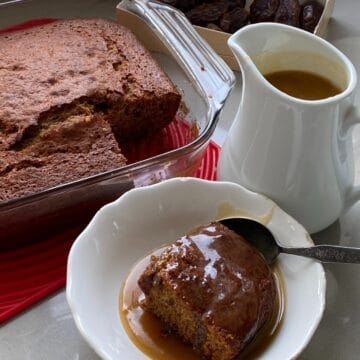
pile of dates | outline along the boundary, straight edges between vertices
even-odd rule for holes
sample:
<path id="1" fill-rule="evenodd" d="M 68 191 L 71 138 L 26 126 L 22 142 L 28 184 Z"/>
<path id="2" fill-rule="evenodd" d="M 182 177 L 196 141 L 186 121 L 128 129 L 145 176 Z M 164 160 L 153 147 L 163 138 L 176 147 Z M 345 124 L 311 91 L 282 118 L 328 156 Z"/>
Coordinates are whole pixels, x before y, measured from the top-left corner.
<path id="1" fill-rule="evenodd" d="M 323 6 L 316 0 L 309 0 L 300 5 L 299 0 L 256 0 L 252 1 L 248 12 L 245 7 L 247 0 L 163 0 L 162 2 L 175 7 L 184 12 L 192 24 L 205 27 L 212 29 L 229 33 L 233 33 L 242 27 L 250 23 L 267 22 L 277 22 L 299 27 L 308 31 L 313 32 L 320 18 L 323 11 Z"/>

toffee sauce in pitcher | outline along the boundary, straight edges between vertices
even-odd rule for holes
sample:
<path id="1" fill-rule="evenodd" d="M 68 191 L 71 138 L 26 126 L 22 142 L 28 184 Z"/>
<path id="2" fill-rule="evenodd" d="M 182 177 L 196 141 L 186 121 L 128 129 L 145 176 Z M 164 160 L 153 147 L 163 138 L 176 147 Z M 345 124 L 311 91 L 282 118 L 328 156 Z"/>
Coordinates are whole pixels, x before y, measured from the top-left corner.
<path id="1" fill-rule="evenodd" d="M 282 92 L 294 97 L 306 100 L 318 100 L 328 98 L 337 95 L 343 91 L 331 81 L 321 76 L 310 72 L 291 70 L 286 71 L 278 71 L 267 74 L 264 75 L 265 79 Z"/>

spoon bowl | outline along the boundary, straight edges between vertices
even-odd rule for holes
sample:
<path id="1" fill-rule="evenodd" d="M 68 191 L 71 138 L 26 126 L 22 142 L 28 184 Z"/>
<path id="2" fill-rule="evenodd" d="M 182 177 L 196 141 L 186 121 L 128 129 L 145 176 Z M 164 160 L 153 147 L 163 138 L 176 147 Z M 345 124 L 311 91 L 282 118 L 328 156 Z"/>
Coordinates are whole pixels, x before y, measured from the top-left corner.
<path id="1" fill-rule="evenodd" d="M 259 222 L 248 218 L 228 218 L 220 221 L 223 225 L 227 227 L 236 233 L 242 236 L 256 248 L 257 248 L 264 257 L 268 264 L 272 264 L 279 254 L 280 250 L 275 238 L 268 228 L 263 225 Z"/>
<path id="2" fill-rule="evenodd" d="M 267 227 L 256 220 L 248 218 L 237 217 L 235 218 L 228 218 L 220 220 L 222 224 L 245 238 L 250 243 L 263 255 L 268 264 L 272 264 L 280 253 L 284 253 L 294 255 L 312 258 L 321 262 L 344 263 L 360 264 L 360 248 L 344 247 L 339 246 L 323 245 L 300 248 L 289 248 L 280 246 L 277 242 L 275 237 Z"/>

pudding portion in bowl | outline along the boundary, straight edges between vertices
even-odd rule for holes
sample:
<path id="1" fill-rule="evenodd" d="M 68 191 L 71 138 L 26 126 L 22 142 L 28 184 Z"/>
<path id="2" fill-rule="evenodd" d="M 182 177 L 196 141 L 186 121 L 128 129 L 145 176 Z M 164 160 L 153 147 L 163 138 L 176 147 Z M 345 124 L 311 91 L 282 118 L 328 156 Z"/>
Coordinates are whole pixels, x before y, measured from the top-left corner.
<path id="1" fill-rule="evenodd" d="M 116 201 L 102 208 L 74 244 L 69 255 L 67 278 L 67 299 L 76 324 L 81 334 L 103 359 L 127 359 L 140 360 L 148 358 L 155 360 L 201 360 L 201 355 L 196 354 L 191 357 L 181 351 L 186 347 L 192 352 L 192 347 L 181 340 L 177 341 L 175 334 L 167 334 L 167 329 L 155 315 L 144 306 L 145 295 L 138 285 L 138 280 L 150 263 L 153 255 L 157 257 L 177 239 L 200 225 L 209 224 L 216 219 L 246 214 L 266 225 L 283 246 L 302 247 L 314 245 L 311 238 L 304 228 L 269 199 L 259 194 L 253 193 L 234 183 L 208 181 L 192 178 L 176 178 L 153 185 L 132 190 Z M 240 356 L 245 359 L 271 360 L 278 359 L 287 360 L 297 358 L 310 341 L 322 317 L 325 304 L 326 281 L 323 266 L 314 260 L 280 254 L 271 270 L 276 282 L 277 296 L 271 320 L 262 327 Z M 221 210 L 225 203 L 229 211 Z"/>
<path id="2" fill-rule="evenodd" d="M 235 358 L 261 332 L 264 336 L 264 328 L 272 329 L 278 325 L 281 311 L 277 283 L 271 269 L 260 254 L 243 238 L 218 222 L 213 222 L 205 226 L 198 227 L 172 244 L 158 251 L 141 262 L 142 266 L 136 266 L 129 277 L 123 291 L 122 318 L 127 320 L 132 331 L 136 337 L 144 338 L 144 332 L 152 333 L 154 329 L 146 329 L 151 321 L 160 320 L 160 332 L 174 334 L 184 342 L 191 345 L 182 349 L 180 353 L 184 356 L 184 350 L 188 353 L 186 358 L 200 358 L 191 353 L 191 347 L 202 357 L 215 360 L 229 360 Z M 143 343 L 160 342 L 166 345 L 164 351 L 176 352 L 180 350 L 179 340 L 175 341 L 173 335 L 161 338 L 161 334 L 157 339 L 146 339 Z M 129 294 L 131 283 L 136 279 L 139 288 L 133 294 Z M 139 324 L 134 326 L 137 316 Z M 140 322 L 144 327 L 141 331 Z"/>

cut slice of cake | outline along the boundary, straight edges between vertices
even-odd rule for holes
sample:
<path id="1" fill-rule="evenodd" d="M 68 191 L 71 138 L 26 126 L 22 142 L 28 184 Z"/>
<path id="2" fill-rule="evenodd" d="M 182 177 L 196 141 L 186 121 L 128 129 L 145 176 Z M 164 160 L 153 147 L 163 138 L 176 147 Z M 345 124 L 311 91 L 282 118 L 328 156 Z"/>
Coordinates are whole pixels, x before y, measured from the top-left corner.
<path id="1" fill-rule="evenodd" d="M 271 318 L 273 312 L 276 290 L 274 278 L 271 270 L 261 255 L 240 236 L 216 221 L 206 226 L 199 227 L 166 248 L 158 257 L 153 256 L 149 265 L 139 279 L 138 283 L 145 295 L 145 306 L 162 320 L 164 326 L 178 334 L 205 358 L 216 360 L 229 360 L 235 358 L 253 339 L 266 322 Z"/>

